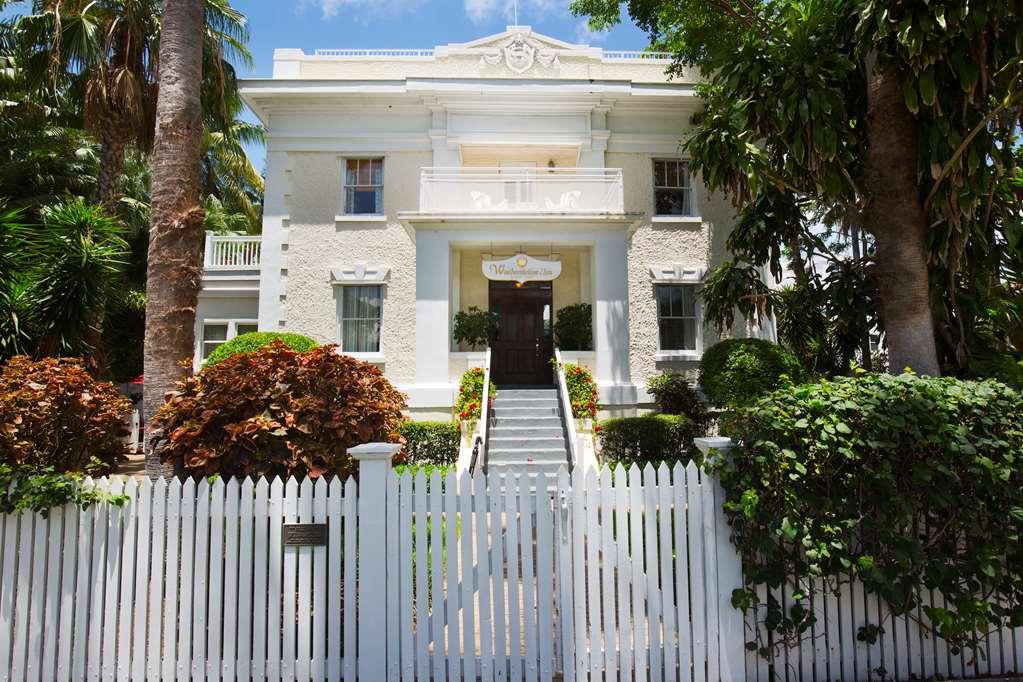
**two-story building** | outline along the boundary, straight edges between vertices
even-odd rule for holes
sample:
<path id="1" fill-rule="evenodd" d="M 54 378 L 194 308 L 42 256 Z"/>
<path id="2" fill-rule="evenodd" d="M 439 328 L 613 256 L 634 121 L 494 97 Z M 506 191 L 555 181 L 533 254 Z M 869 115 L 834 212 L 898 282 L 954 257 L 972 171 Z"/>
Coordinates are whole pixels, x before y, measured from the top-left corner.
<path id="1" fill-rule="evenodd" d="M 376 364 L 409 396 L 410 413 L 421 418 L 448 416 L 461 372 L 482 363 L 484 353 L 467 351 L 451 338 L 454 313 L 473 307 L 497 313 L 499 333 L 492 345 L 493 379 L 499 386 L 551 384 L 552 322 L 560 309 L 579 302 L 592 304 L 593 350 L 563 354 L 593 369 L 605 410 L 625 414 L 646 401 L 645 380 L 664 369 L 692 372 L 713 332 L 703 327 L 696 289 L 705 272 L 725 256 L 724 242 L 735 216 L 726 199 L 710 194 L 692 173 L 678 147 L 701 104 L 694 91 L 695 73 L 668 79 L 666 54 L 621 52 L 570 44 L 512 25 L 503 34 L 424 50 L 276 50 L 273 78 L 244 81 L 242 95 L 267 127 L 266 194 L 261 237 L 210 237 L 207 242 L 205 283 L 199 304 L 196 362 L 226 339 L 253 329 L 297 331 Z"/>

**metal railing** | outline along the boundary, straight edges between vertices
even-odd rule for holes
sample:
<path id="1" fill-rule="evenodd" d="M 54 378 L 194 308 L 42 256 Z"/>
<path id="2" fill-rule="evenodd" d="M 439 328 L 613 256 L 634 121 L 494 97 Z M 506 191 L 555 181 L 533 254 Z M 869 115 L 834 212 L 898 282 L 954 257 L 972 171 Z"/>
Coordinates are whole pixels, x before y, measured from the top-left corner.
<path id="1" fill-rule="evenodd" d="M 357 59 L 372 58 L 398 59 L 411 58 L 432 58 L 434 54 L 434 49 L 382 48 L 343 48 L 341 49 L 315 49 L 315 56 L 320 57 L 349 58 Z"/>
<path id="2" fill-rule="evenodd" d="M 492 349 L 488 346 L 485 353 L 484 370 L 484 380 L 482 392 L 480 421 L 478 427 L 478 434 L 474 443 L 473 451 L 469 469 L 470 474 L 474 473 L 481 457 L 485 468 L 488 443 L 488 435 L 490 415 L 490 401 L 489 396 L 491 381 L 491 365 Z"/>
<path id="3" fill-rule="evenodd" d="M 464 166 L 460 167 L 429 167 L 421 169 L 420 211 L 424 213 L 548 213 L 589 214 L 622 213 L 624 209 L 623 176 L 621 168 L 509 168 Z"/>
<path id="4" fill-rule="evenodd" d="M 555 357 L 559 400 L 562 414 L 565 423 L 570 469 L 578 463 L 578 440 L 572 406 L 567 386 L 567 381 L 560 349 L 555 347 L 554 351 Z"/>
<path id="5" fill-rule="evenodd" d="M 667 52 L 637 51 L 611 51 L 605 50 L 602 57 L 607 60 L 641 60 L 645 61 L 658 60 L 672 60 L 672 54 Z"/>
<path id="6" fill-rule="evenodd" d="M 257 235 L 217 235 L 207 230 L 206 235 L 204 258 L 204 267 L 209 270 L 251 270 L 260 268 L 261 244 L 261 237 Z"/>

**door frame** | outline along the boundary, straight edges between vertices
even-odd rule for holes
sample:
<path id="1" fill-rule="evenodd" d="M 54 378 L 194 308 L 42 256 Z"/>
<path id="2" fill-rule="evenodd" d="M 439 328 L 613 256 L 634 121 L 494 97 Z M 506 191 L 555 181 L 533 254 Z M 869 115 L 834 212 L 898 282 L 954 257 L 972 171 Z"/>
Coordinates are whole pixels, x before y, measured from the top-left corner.
<path id="1" fill-rule="evenodd" d="M 490 311 L 497 311 L 495 304 L 495 291 L 498 299 L 515 300 L 518 294 L 522 300 L 536 300 L 541 309 L 541 324 L 542 320 L 542 306 L 546 304 L 550 312 L 549 327 L 541 345 L 541 354 L 550 357 L 540 359 L 541 367 L 545 368 L 549 367 L 549 358 L 554 358 L 553 327 L 554 317 L 553 294 L 553 282 L 549 281 L 528 282 L 518 286 L 513 282 L 509 281 L 489 280 L 488 289 L 488 306 Z M 498 355 L 500 351 L 496 346 L 492 346 L 493 359 L 492 366 L 504 367 Z M 548 379 L 538 382 L 535 386 L 546 386 L 553 385 L 553 368 Z M 537 374 L 547 377 L 546 369 L 538 369 Z"/>

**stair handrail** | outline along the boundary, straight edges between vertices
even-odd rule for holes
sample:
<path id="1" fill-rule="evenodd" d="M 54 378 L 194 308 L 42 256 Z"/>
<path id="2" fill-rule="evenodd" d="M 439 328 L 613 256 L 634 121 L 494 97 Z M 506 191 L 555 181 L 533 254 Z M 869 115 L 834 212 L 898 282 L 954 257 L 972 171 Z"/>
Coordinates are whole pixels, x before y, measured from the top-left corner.
<path id="1" fill-rule="evenodd" d="M 569 467 L 573 468 L 578 461 L 577 449 L 578 443 L 575 421 L 567 385 L 567 381 L 560 349 L 555 347 L 554 351 L 555 357 L 557 381 L 558 385 L 558 396 L 565 425 L 568 443 Z"/>
<path id="2" fill-rule="evenodd" d="M 484 378 L 481 402 L 481 411 L 476 442 L 474 444 L 474 451 L 469 470 L 471 476 L 474 472 L 480 455 L 485 463 L 488 443 L 488 430 L 490 414 L 490 404 L 489 395 L 491 379 L 491 361 L 492 351 L 488 345 L 485 352 L 484 367 Z"/>

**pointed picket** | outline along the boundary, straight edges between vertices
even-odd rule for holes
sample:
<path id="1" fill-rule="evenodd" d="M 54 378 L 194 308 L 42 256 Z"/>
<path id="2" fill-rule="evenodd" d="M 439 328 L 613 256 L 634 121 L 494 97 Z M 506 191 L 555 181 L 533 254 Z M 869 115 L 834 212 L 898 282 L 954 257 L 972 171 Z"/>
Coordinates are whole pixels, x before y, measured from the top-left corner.
<path id="1" fill-rule="evenodd" d="M 665 681 L 676 680 L 678 643 L 676 633 L 676 611 L 672 559 L 673 549 L 671 533 L 672 529 L 672 499 L 673 485 L 668 467 L 662 462 L 657 471 L 657 509 L 656 522 L 659 546 L 659 569 L 661 585 L 661 612 L 663 620 L 664 672 Z"/>
<path id="2" fill-rule="evenodd" d="M 166 558 L 162 583 L 165 598 L 163 606 L 163 651 L 158 659 L 162 664 L 161 674 L 163 680 L 174 680 L 176 673 L 178 634 L 179 576 L 181 563 L 182 545 L 183 506 L 186 490 L 181 481 L 176 478 L 168 485 L 166 507 L 166 530 L 165 553 Z M 187 629 L 182 636 L 187 637 Z M 155 642 L 151 642 L 151 649 Z"/>
<path id="3" fill-rule="evenodd" d="M 191 607 L 191 620 L 188 627 L 192 637 L 191 652 L 191 674 L 193 680 L 200 680 L 205 677 L 206 637 L 208 582 L 210 561 L 209 550 L 211 487 L 208 479 L 202 479 L 198 484 L 196 493 L 194 551 L 191 569 L 192 578 Z"/>
<path id="4" fill-rule="evenodd" d="M 220 640 L 221 663 L 218 671 L 211 660 L 208 666 L 210 674 L 219 675 L 218 679 L 236 679 L 238 630 L 239 618 L 239 585 L 243 573 L 251 569 L 251 561 L 243 566 L 239 560 L 239 529 L 241 520 L 240 497 L 240 486 L 238 478 L 233 478 L 224 486 L 223 551 L 223 587 L 221 604 L 214 602 L 212 595 L 218 593 L 211 590 L 210 612 L 218 611 L 222 630 Z M 214 638 L 208 642 L 211 651 L 217 643 Z"/>
<path id="5" fill-rule="evenodd" d="M 315 680 L 323 680 L 326 672 L 327 621 L 329 617 L 327 610 L 328 576 L 328 550 L 326 546 L 313 546 L 312 551 L 312 588 L 313 594 L 311 632 L 312 644 L 310 675 Z M 327 482 L 321 477 L 316 480 L 314 486 L 313 515 L 312 522 L 319 524 L 326 524 L 330 533 L 328 510 L 329 503 Z"/>
<path id="6" fill-rule="evenodd" d="M 357 604 L 356 591 L 357 526 L 358 490 L 354 479 L 350 478 L 345 482 L 343 500 L 344 528 L 344 624 L 343 628 L 344 644 L 343 670 L 345 682 L 355 682 L 357 670 L 356 639 L 357 635 L 356 626 Z"/>
<path id="7" fill-rule="evenodd" d="M 416 674 L 416 664 L 412 622 L 415 606 L 413 590 L 413 565 L 412 559 L 413 521 L 413 485 L 411 475 L 407 471 L 400 476 L 398 499 L 400 556 L 405 559 L 399 564 L 400 574 L 399 584 L 400 598 L 398 615 L 400 619 L 400 644 L 401 678 L 402 682 L 412 682 Z"/>
<path id="8" fill-rule="evenodd" d="M 519 528 L 519 513 L 517 499 L 519 476 L 509 473 L 504 479 L 504 510 L 506 517 L 506 555 L 508 622 L 509 679 L 518 681 L 522 679 L 522 634 L 519 593 L 519 553 L 520 549 Z"/>
<path id="9" fill-rule="evenodd" d="M 459 616 L 460 595 L 459 590 L 459 578 L 462 574 L 459 569 L 460 549 L 458 502 L 458 483 L 456 473 L 452 470 L 445 475 L 444 484 L 444 502 L 446 553 L 446 596 L 445 600 L 447 631 L 447 678 L 449 682 L 461 682 L 461 661 L 462 660 Z"/>
<path id="10" fill-rule="evenodd" d="M 458 488 L 460 525 L 458 545 L 460 551 L 461 573 L 460 584 L 461 590 L 462 634 L 462 659 L 464 667 L 464 678 L 467 682 L 477 680 L 477 652 L 475 642 L 476 623 L 475 618 L 473 576 L 477 573 L 473 558 L 473 521 L 472 506 L 473 500 L 472 479 L 467 471 L 463 471 L 459 478 Z"/>
<path id="11" fill-rule="evenodd" d="M 672 473 L 673 486 L 672 493 L 674 541 L 675 553 L 674 570 L 676 602 L 676 625 L 678 629 L 677 644 L 679 679 L 686 682 L 692 679 L 693 643 L 693 632 L 690 611 L 690 593 L 692 584 L 689 572 L 689 555 L 687 539 L 689 523 L 687 511 L 688 503 L 686 472 L 681 462 L 675 464 Z"/>
<path id="12" fill-rule="evenodd" d="M 137 550 L 134 571 L 134 603 L 126 622 L 122 624 L 127 629 L 133 622 L 130 675 L 133 680 L 144 680 L 146 672 L 146 637 L 148 624 L 150 595 L 147 589 L 151 567 L 156 554 L 154 546 L 154 532 L 152 526 L 154 517 L 153 498 L 154 485 L 152 480 L 145 478 L 139 484 L 136 498 L 129 504 L 135 505 L 136 543 Z"/>
<path id="13" fill-rule="evenodd" d="M 626 469 L 620 465 L 614 471 L 615 528 L 616 562 L 618 570 L 617 579 L 617 611 L 619 622 L 619 644 L 621 677 L 623 681 L 632 679 L 635 666 L 635 656 L 636 650 L 633 644 L 634 629 L 633 624 L 632 596 L 633 566 L 629 555 L 630 529 L 630 507 L 631 499 L 628 486 L 628 475 Z"/>
<path id="14" fill-rule="evenodd" d="M 224 535 L 226 494 L 223 478 L 217 478 L 210 487 L 209 500 L 209 545 L 207 565 L 207 578 L 206 617 L 205 656 L 200 659 L 198 680 L 204 674 L 210 682 L 221 678 L 223 634 L 224 605 L 224 553 L 225 539 Z M 237 511 L 231 521 L 236 519 Z"/>
<path id="15" fill-rule="evenodd" d="M 285 585 L 283 575 L 283 559 L 282 526 L 285 516 L 284 483 L 278 476 L 271 482 L 269 498 L 269 518 L 266 551 L 268 555 L 266 598 L 265 606 L 267 615 L 264 630 L 266 638 L 265 675 L 261 670 L 254 671 L 258 679 L 277 680 L 281 678 L 282 648 L 282 599 L 285 592 Z M 260 649 L 255 649 L 254 654 L 258 654 Z"/>
<path id="16" fill-rule="evenodd" d="M 9 674 L 13 644 L 15 605 L 17 592 L 15 579 L 18 554 L 18 515 L 6 513 L 3 517 L 3 536 L 4 540 L 2 550 L 3 556 L 2 573 L 0 573 L 0 674 Z M 83 559 L 82 563 L 85 568 L 85 580 L 88 581 L 88 562 Z M 79 531 L 79 542 L 83 541 L 85 534 Z M 84 670 L 84 666 L 78 673 L 80 680 Z M 91 531 L 91 514 L 89 526 Z M 85 609 L 79 609 L 84 613 Z"/>
<path id="17" fill-rule="evenodd" d="M 327 680 L 340 680 L 342 668 L 343 620 L 343 568 L 344 564 L 343 543 L 344 538 L 343 515 L 343 482 L 339 476 L 334 476 L 329 483 L 327 500 L 328 508 L 327 512 L 329 533 L 327 551 L 327 607 L 326 620 L 327 640 L 326 657 L 327 663 L 326 670 Z"/>
<path id="18" fill-rule="evenodd" d="M 490 508 L 488 533 L 490 537 L 489 574 L 492 584 L 491 591 L 492 603 L 494 668 L 494 679 L 498 682 L 504 682 L 507 674 L 507 652 L 505 614 L 505 589 L 502 521 L 503 515 L 503 502 L 500 491 L 505 478 L 498 476 L 495 480 L 495 485 L 487 489 L 488 504 Z"/>
<path id="19" fill-rule="evenodd" d="M 522 569 L 522 599 L 524 652 L 525 656 L 523 671 L 525 682 L 536 682 L 539 673 L 537 639 L 537 595 L 535 579 L 533 509 L 539 515 L 541 503 L 546 507 L 546 501 L 538 488 L 535 499 L 530 484 L 531 477 L 527 475 L 518 476 L 518 508 L 519 514 Z"/>
<path id="20" fill-rule="evenodd" d="M 93 537 L 91 557 L 91 575 L 88 608 L 88 629 L 82 631 L 82 641 L 88 641 L 87 662 L 87 679 L 99 679 L 102 675 L 102 648 L 103 616 L 106 605 L 104 590 L 106 582 L 106 546 L 108 534 L 108 517 L 111 505 L 101 504 L 95 506 L 95 512 L 93 516 Z M 101 479 L 94 484 L 98 493 L 102 494 L 108 490 L 107 480 Z M 12 678 L 17 680 L 19 675 L 12 666 Z M 22 525 L 22 541 L 24 542 L 26 528 Z M 31 516 L 23 513 L 22 520 L 30 520 Z M 25 553 L 26 558 L 31 555 Z"/>
<path id="21" fill-rule="evenodd" d="M 134 580 L 138 565 L 146 563 L 148 557 L 145 551 L 136 557 L 136 537 L 138 530 L 138 518 L 140 510 L 138 503 L 138 486 L 135 479 L 129 477 L 124 484 L 123 493 L 129 500 L 120 511 L 122 526 L 122 537 L 119 572 L 120 576 L 118 630 L 115 659 L 117 681 L 128 682 L 131 672 L 131 642 L 135 584 Z"/>
<path id="22" fill-rule="evenodd" d="M 575 679 L 576 675 L 575 631 L 576 625 L 573 588 L 573 543 L 572 480 L 565 468 L 560 467 L 556 478 L 553 517 L 553 532 L 555 543 L 554 563 L 555 583 L 557 590 L 558 623 L 560 631 L 558 639 L 561 668 L 565 679 Z"/>
<path id="23" fill-rule="evenodd" d="M 48 681 L 56 678 L 60 609 L 60 579 L 62 571 L 62 552 L 64 532 L 64 508 L 54 508 L 49 513 L 49 528 L 45 542 L 47 547 L 45 596 L 44 601 L 42 649 L 39 665 L 40 678 Z"/>
<path id="24" fill-rule="evenodd" d="M 297 572 L 296 634 L 295 651 L 296 661 L 294 677 L 305 682 L 310 679 L 311 665 L 311 644 L 312 572 L 312 546 L 300 546 L 295 548 L 293 553 L 297 560 L 295 564 Z M 307 524 L 313 522 L 313 483 L 311 478 L 305 477 L 300 484 L 297 500 L 297 522 Z"/>
<path id="25" fill-rule="evenodd" d="M 253 556 L 259 558 L 253 564 L 252 611 L 251 625 L 252 631 L 252 650 L 248 662 L 242 660 L 242 665 L 249 665 L 253 680 L 267 679 L 270 656 L 270 637 L 277 641 L 277 630 L 270 626 L 275 616 L 273 609 L 280 609 L 276 592 L 273 606 L 270 600 L 272 590 L 271 585 L 271 575 L 279 575 L 279 544 L 271 546 L 270 525 L 276 520 L 279 526 L 280 517 L 270 502 L 271 493 L 276 497 L 282 489 L 279 479 L 275 479 L 273 492 L 267 478 L 260 478 L 255 487 L 255 499 L 253 509 Z M 275 615 L 279 619 L 279 612 Z"/>
<path id="26" fill-rule="evenodd" d="M 388 563 L 386 567 L 387 595 L 386 609 L 388 614 L 387 625 L 387 648 L 389 652 L 387 667 L 387 682 L 398 682 L 402 674 L 400 653 L 401 631 L 398 614 L 400 609 L 399 594 L 400 576 L 405 557 L 395 556 L 395 552 L 388 552 Z M 386 522 L 387 548 L 399 547 L 398 476 L 393 469 L 388 472 L 386 486 Z M 355 668 L 353 664 L 350 678 L 346 671 L 345 682 L 354 682 Z M 346 656 L 345 661 L 353 660 L 354 656 Z"/>
<path id="27" fill-rule="evenodd" d="M 414 617 L 416 676 L 421 680 L 430 679 L 429 628 L 429 587 L 428 582 L 429 560 L 429 549 L 427 545 L 427 535 L 429 528 L 427 509 L 428 500 L 426 486 L 426 478 L 423 470 L 419 468 L 414 479 L 413 495 L 414 559 Z"/>
<path id="28" fill-rule="evenodd" d="M 554 572 L 554 531 L 553 510 L 547 494 L 548 486 L 547 476 L 541 472 L 536 477 L 536 559 L 537 609 L 537 629 L 540 682 L 551 682 L 554 671 L 554 590 L 553 586 Z"/>
<path id="29" fill-rule="evenodd" d="M 282 643 L 280 657 L 280 674 L 282 678 L 290 680 L 296 678 L 296 666 L 297 652 L 296 631 L 297 611 L 296 596 L 298 575 L 298 560 L 299 548 L 294 546 L 283 546 L 282 573 L 282 585 L 281 589 L 283 621 L 281 627 Z M 289 477 L 284 486 L 283 523 L 298 523 L 298 503 L 299 489 L 297 479 Z"/>
<path id="30" fill-rule="evenodd" d="M 617 564 L 616 546 L 614 538 L 614 492 L 611 469 L 605 467 L 601 469 L 598 487 L 594 499 L 595 505 L 598 509 L 600 534 L 599 547 L 601 594 L 600 608 L 602 612 L 601 645 L 603 649 L 603 671 L 618 671 L 618 646 L 614 600 L 615 596 L 614 578 Z"/>
<path id="31" fill-rule="evenodd" d="M 237 559 L 238 573 L 237 606 L 236 620 L 237 624 L 237 641 L 235 653 L 234 679 L 249 680 L 252 667 L 252 641 L 255 635 L 253 625 L 256 615 L 253 598 L 257 557 L 261 567 L 265 567 L 265 553 L 257 555 L 254 548 L 254 516 L 256 487 L 251 478 L 246 477 L 241 484 L 239 504 L 238 539 L 238 552 Z M 229 652 L 225 645 L 225 662 Z M 260 521 L 265 517 L 265 506 Z M 225 668 L 225 678 L 230 669 Z"/>
<path id="32" fill-rule="evenodd" d="M 650 677 L 655 680 L 663 677 L 660 580 L 660 571 L 658 551 L 657 508 L 659 498 L 657 486 L 656 473 L 652 465 L 648 462 L 643 469 L 643 488 L 642 495 L 644 503 L 643 545 L 645 557 L 646 583 L 646 595 L 648 611 L 647 622 L 647 631 L 650 655 Z"/>
<path id="33" fill-rule="evenodd" d="M 178 647 L 176 673 L 179 681 L 186 682 L 191 678 L 192 643 L 195 630 L 193 617 L 194 601 L 196 552 L 197 504 L 197 491 L 194 479 L 187 479 L 182 487 L 181 514 L 180 578 L 179 614 L 177 628 Z"/>
<path id="34" fill-rule="evenodd" d="M 599 491 L 596 472 L 594 468 L 588 466 L 582 479 L 584 483 L 585 531 L 584 545 L 585 553 L 584 565 L 586 574 L 585 593 L 586 616 L 588 621 L 588 648 L 589 670 L 592 677 L 596 680 L 601 674 L 604 663 L 604 654 L 602 649 L 600 585 L 599 578 L 601 559 L 601 533 L 599 525 Z"/>
<path id="35" fill-rule="evenodd" d="M 430 599 L 432 658 L 432 678 L 439 681 L 445 679 L 444 611 L 444 547 L 442 505 L 443 487 L 439 470 L 434 470 L 431 475 L 428 488 L 430 513 L 429 522 Z"/>
<path id="36" fill-rule="evenodd" d="M 489 502 L 485 476 L 478 471 L 473 477 L 473 499 L 475 510 L 478 603 L 479 607 L 479 618 L 477 626 L 480 640 L 480 677 L 483 682 L 494 682 L 493 655 L 493 636 L 490 587 L 492 569 L 488 542 L 491 529 L 488 519 Z"/>
<path id="37" fill-rule="evenodd" d="M 60 682 L 70 682 L 72 673 L 72 654 L 75 647 L 73 632 L 77 576 L 77 570 L 87 570 L 86 562 L 79 559 L 78 552 L 78 540 L 80 509 L 74 505 L 67 505 L 63 511 L 64 532 L 62 545 L 63 551 L 61 575 L 60 602 L 60 613 L 58 629 L 58 654 L 54 679 Z M 2 550 L 5 556 L 10 551 L 6 546 Z M 140 660 L 145 660 L 144 653 Z"/>

